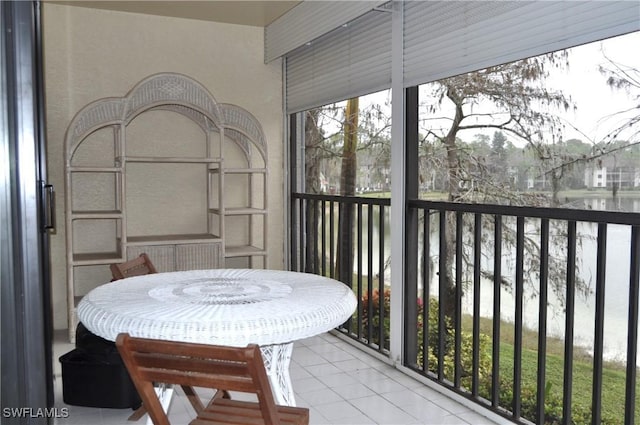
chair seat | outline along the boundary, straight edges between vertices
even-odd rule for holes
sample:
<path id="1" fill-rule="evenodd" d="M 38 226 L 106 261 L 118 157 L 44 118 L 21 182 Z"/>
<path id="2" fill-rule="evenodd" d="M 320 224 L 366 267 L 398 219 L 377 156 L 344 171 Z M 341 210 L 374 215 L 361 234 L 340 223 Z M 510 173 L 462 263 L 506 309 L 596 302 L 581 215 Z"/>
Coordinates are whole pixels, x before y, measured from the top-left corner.
<path id="1" fill-rule="evenodd" d="M 258 403 L 219 398 L 198 415 L 190 424 L 191 425 L 233 424 L 254 425 L 262 425 L 265 423 Z M 303 425 L 309 423 L 309 410 L 305 408 L 284 406 L 277 405 L 276 407 L 281 424 Z"/>

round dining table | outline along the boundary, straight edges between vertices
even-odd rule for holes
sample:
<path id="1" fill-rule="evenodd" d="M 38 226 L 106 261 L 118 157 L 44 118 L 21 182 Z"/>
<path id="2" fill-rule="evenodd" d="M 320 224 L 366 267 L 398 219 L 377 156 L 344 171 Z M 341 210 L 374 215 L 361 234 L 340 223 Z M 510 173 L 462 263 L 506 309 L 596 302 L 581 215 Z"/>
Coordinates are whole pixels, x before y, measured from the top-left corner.
<path id="1" fill-rule="evenodd" d="M 105 339 L 114 341 L 119 333 L 125 332 L 135 337 L 241 347 L 251 344 L 259 344 L 277 404 L 295 406 L 295 400 L 289 374 L 289 367 L 294 341 L 326 332 L 339 326 L 352 316 L 357 303 L 353 290 L 341 282 L 321 276 L 307 273 L 273 270 L 245 269 L 211 269 L 149 274 L 115 281 L 96 287 L 81 299 L 77 310 L 78 318 L 88 330 Z"/>

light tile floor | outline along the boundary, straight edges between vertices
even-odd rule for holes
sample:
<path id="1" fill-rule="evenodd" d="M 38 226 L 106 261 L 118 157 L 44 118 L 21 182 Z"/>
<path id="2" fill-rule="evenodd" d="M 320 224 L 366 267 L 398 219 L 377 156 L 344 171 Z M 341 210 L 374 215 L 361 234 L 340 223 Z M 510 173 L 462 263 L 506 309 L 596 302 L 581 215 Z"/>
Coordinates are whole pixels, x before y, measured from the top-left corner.
<path id="1" fill-rule="evenodd" d="M 297 405 L 310 408 L 310 424 L 334 424 L 338 425 L 375 424 L 462 424 L 485 425 L 510 422 L 494 416 L 490 419 L 474 411 L 468 407 L 412 378 L 330 333 L 295 342 L 290 371 Z M 56 358 L 74 348 L 65 338 L 66 334 L 62 333 L 57 334 L 54 346 L 56 399 L 56 408 L 68 408 L 68 417 L 55 419 L 54 425 L 127 425 L 127 419 L 131 413 L 131 409 L 101 409 L 64 405 L 62 398 L 62 382 L 60 366 Z M 191 407 L 179 388 L 169 410 L 172 424 L 186 424 L 194 417 Z M 146 424 L 146 415 L 138 424 Z"/>

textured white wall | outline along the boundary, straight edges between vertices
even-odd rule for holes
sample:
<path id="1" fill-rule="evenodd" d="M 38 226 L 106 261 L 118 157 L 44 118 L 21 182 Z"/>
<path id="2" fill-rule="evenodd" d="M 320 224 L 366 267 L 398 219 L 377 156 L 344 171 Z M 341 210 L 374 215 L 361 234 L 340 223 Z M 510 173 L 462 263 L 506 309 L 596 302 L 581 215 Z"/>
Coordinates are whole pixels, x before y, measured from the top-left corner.
<path id="1" fill-rule="evenodd" d="M 245 108 L 261 122 L 268 142 L 269 170 L 269 257 L 268 268 L 283 268 L 284 241 L 283 236 L 283 132 L 281 64 L 279 60 L 267 65 L 263 63 L 263 28 L 101 10 L 45 3 L 43 16 L 49 180 L 55 185 L 57 193 L 57 232 L 51 238 L 51 254 L 54 325 L 56 329 L 66 328 L 67 321 L 64 210 L 64 139 L 66 128 L 76 112 L 88 103 L 100 98 L 124 96 L 138 81 L 154 73 L 165 72 L 182 73 L 202 83 L 220 103 L 231 103 Z M 86 280 L 109 281 L 108 269 L 95 268 L 86 271 Z"/>

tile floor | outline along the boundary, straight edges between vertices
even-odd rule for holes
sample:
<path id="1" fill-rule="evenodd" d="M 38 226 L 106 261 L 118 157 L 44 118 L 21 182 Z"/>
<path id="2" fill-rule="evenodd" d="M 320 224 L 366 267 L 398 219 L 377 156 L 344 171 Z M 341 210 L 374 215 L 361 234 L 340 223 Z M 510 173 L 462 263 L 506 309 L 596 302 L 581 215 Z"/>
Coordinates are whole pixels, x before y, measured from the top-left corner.
<path id="1" fill-rule="evenodd" d="M 295 342 L 290 369 L 297 405 L 310 408 L 310 424 L 342 424 L 346 425 L 365 424 L 458 424 L 486 425 L 510 422 L 493 415 L 490 420 L 457 401 L 432 389 L 330 333 Z M 68 417 L 55 419 L 54 425 L 126 425 L 128 416 L 132 413 L 130 409 L 101 409 L 64 405 L 62 398 L 62 383 L 60 367 L 57 358 L 74 347 L 66 341 L 64 332 L 59 332 L 54 345 L 56 400 L 56 408 L 68 408 Z M 170 407 L 170 419 L 173 424 L 186 424 L 194 417 L 191 407 L 179 388 Z M 146 416 L 137 423 L 146 425 Z"/>

